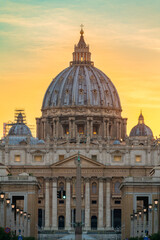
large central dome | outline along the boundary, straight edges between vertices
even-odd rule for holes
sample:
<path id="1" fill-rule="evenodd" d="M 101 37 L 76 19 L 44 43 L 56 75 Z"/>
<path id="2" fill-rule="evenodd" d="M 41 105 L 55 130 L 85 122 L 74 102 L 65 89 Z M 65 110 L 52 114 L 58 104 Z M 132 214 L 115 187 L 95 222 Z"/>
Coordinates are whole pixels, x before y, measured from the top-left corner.
<path id="1" fill-rule="evenodd" d="M 77 45 L 74 46 L 73 59 L 70 63 L 70 66 L 58 74 L 53 80 L 49 86 L 45 94 L 42 107 L 42 116 L 37 119 L 37 137 L 40 139 L 50 139 L 50 141 L 58 141 L 58 145 L 67 140 L 71 143 L 75 143 L 79 142 L 78 136 L 83 136 L 83 141 L 86 142 L 90 141 L 89 139 L 97 141 L 99 137 L 105 141 L 108 139 L 124 139 L 126 135 L 126 131 L 127 119 L 121 116 L 122 111 L 119 97 L 115 87 L 111 81 L 103 72 L 96 68 L 91 60 L 91 54 L 89 50 L 89 45 L 86 44 L 84 40 L 84 32 L 81 28 L 80 35 L 80 39 Z"/>
<path id="2" fill-rule="evenodd" d="M 91 62 L 91 54 L 89 51 L 89 46 L 85 44 L 83 33 L 84 35 L 83 29 L 81 29 L 80 34 L 81 34 L 79 42 L 75 47 L 73 54 L 73 60 L 70 64 L 70 67 L 65 69 L 54 78 L 47 90 L 44 98 L 43 103 L 42 109 L 51 108 L 55 106 L 59 107 L 66 106 L 101 106 L 114 109 L 121 110 L 121 106 L 119 97 L 115 87 L 111 81 L 103 72 L 98 69 L 94 67 L 93 62 Z"/>

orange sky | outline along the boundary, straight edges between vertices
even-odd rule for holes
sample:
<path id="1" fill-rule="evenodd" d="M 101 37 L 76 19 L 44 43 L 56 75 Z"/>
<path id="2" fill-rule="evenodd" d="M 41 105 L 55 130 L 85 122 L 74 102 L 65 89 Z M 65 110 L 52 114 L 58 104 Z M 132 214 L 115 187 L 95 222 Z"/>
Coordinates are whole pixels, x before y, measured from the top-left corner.
<path id="1" fill-rule="evenodd" d="M 69 66 L 69 63 L 72 59 L 72 55 L 74 44 L 78 42 L 79 38 L 80 24 L 84 24 L 85 37 L 86 43 L 90 44 L 90 49 L 95 66 L 103 71 L 113 82 L 119 94 L 123 111 L 122 116 L 128 118 L 128 134 L 133 126 L 137 124 L 139 114 L 141 109 L 144 116 L 146 125 L 150 126 L 155 136 L 159 136 L 160 132 L 159 121 L 160 123 L 160 48 L 160 3 L 156 0 L 152 3 L 147 0 L 140 3 L 136 0 L 132 1 L 122 0 L 120 5 L 119 0 L 113 0 L 112 4 L 109 0 L 99 0 L 99 5 L 96 0 L 76 1 L 46 1 L 26 1 L 22 0 L 12 1 L 4 1 L 0 0 L 0 84 L 1 88 L 0 101 L 0 136 L 2 136 L 3 128 L 3 123 L 14 119 L 14 108 L 24 108 L 27 116 L 27 120 L 28 124 L 35 124 L 35 118 L 41 116 L 41 108 L 44 95 L 49 84 L 56 75 L 65 68 Z"/>

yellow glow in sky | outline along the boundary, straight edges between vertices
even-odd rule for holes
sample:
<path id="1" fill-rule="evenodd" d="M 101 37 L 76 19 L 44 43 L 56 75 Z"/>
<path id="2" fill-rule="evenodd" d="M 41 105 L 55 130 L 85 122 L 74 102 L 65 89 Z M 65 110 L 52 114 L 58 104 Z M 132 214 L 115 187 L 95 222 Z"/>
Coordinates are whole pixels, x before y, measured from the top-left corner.
<path id="1" fill-rule="evenodd" d="M 116 0 L 111 1 L 107 0 L 65 1 L 45 1 L 37 0 L 33 1 L 29 0 L 6 1 L 0 0 L 0 85 L 1 89 L 0 100 L 0 136 L 2 136 L 3 128 L 3 123 L 14 119 L 14 108 L 24 108 L 27 116 L 27 120 L 28 124 L 36 125 L 35 118 L 41 116 L 41 108 L 44 95 L 49 84 L 56 75 L 65 68 L 69 66 L 69 63 L 72 59 L 72 54 L 74 46 L 79 40 L 80 23 L 84 23 L 85 39 L 86 43 L 90 45 L 90 49 L 95 66 L 103 71 L 113 82 L 119 94 L 123 111 L 122 116 L 128 118 L 128 135 L 131 128 L 138 123 L 138 117 L 141 109 L 144 116 L 145 124 L 151 128 L 155 136 L 159 136 L 160 132 L 159 121 L 160 123 L 160 17 L 159 13 L 160 7 L 160 3 L 156 0 L 151 3 L 151 1 L 124 0 L 120 1 Z"/>

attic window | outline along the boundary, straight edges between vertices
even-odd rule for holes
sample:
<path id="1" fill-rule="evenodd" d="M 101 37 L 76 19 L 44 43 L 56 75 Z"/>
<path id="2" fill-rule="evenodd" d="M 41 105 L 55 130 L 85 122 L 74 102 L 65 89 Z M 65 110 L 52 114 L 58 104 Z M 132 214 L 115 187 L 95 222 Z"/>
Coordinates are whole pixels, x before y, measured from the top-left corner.
<path id="1" fill-rule="evenodd" d="M 59 161 L 64 160 L 64 155 L 59 155 Z"/>
<path id="2" fill-rule="evenodd" d="M 14 158 L 15 162 L 20 162 L 21 160 L 21 159 L 20 155 L 15 155 L 15 160 Z"/>
<path id="3" fill-rule="evenodd" d="M 135 158 L 136 162 L 141 162 L 141 155 L 136 155 Z"/>
<path id="4" fill-rule="evenodd" d="M 34 157 L 34 161 L 37 162 L 41 162 L 42 160 L 42 155 L 35 155 Z"/>
<path id="5" fill-rule="evenodd" d="M 92 160 L 98 161 L 97 160 L 97 155 L 93 155 L 91 156 Z"/>
<path id="6" fill-rule="evenodd" d="M 115 155 L 114 158 L 115 163 L 116 162 L 120 162 L 122 160 L 122 156 L 118 155 Z"/>

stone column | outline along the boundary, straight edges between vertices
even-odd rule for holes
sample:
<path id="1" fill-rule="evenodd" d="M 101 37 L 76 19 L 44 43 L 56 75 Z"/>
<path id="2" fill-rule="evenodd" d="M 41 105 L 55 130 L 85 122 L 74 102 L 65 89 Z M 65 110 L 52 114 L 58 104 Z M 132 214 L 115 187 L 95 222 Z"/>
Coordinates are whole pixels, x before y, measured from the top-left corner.
<path id="1" fill-rule="evenodd" d="M 98 230 L 102 230 L 104 229 L 103 222 L 103 180 L 101 177 L 99 180 L 99 193 L 98 208 Z"/>
<path id="2" fill-rule="evenodd" d="M 119 138 L 119 123 L 120 122 L 116 121 L 116 134 L 118 140 Z"/>
<path id="3" fill-rule="evenodd" d="M 70 180 L 68 177 L 66 180 L 66 218 L 65 216 L 66 221 L 65 228 L 66 230 L 70 230 L 71 228 L 71 196 L 70 191 L 71 193 L 70 186 Z"/>
<path id="4" fill-rule="evenodd" d="M 60 137 L 59 136 L 59 118 L 57 118 L 56 121 L 56 138 Z"/>
<path id="5" fill-rule="evenodd" d="M 50 226 L 49 227 L 50 220 L 49 222 L 50 215 L 49 217 L 50 213 L 49 215 L 50 211 L 49 206 L 49 179 L 47 178 L 45 182 L 45 230 L 48 230 Z"/>
<path id="6" fill-rule="evenodd" d="M 70 222 L 72 222 L 71 227 L 74 228 L 74 209 L 72 209 L 71 212 L 72 212 L 72 216 L 71 217 L 72 221 Z"/>
<path id="7" fill-rule="evenodd" d="M 88 177 L 85 181 L 85 230 L 90 230 L 90 182 Z"/>
<path id="8" fill-rule="evenodd" d="M 57 224 L 57 189 L 58 191 L 57 186 L 57 179 L 55 178 L 53 178 L 52 187 L 52 230 L 56 230 L 58 229 Z"/>
<path id="9" fill-rule="evenodd" d="M 87 136 L 90 136 L 90 124 L 88 116 L 87 119 Z"/>
<path id="10" fill-rule="evenodd" d="M 110 200 L 111 196 L 110 189 L 110 181 L 111 180 L 107 179 L 106 186 L 106 229 L 111 229 L 111 207 Z"/>
<path id="11" fill-rule="evenodd" d="M 113 138 L 112 134 L 113 136 L 112 132 L 113 128 L 113 124 L 114 123 L 110 122 L 110 134 L 109 134 L 111 138 Z"/>
<path id="12" fill-rule="evenodd" d="M 56 129 L 55 118 L 53 118 L 52 122 L 53 120 L 53 138 L 57 137 L 56 136 L 55 129 Z"/>
<path id="13" fill-rule="evenodd" d="M 123 138 L 122 137 L 121 130 L 121 120 L 119 123 L 119 139 Z"/>
<path id="14" fill-rule="evenodd" d="M 69 119 L 69 133 L 71 139 L 72 137 L 72 122 L 70 117 Z"/>
<path id="15" fill-rule="evenodd" d="M 73 133 L 73 138 L 75 138 L 76 134 L 77 134 L 75 130 L 75 118 L 73 118 L 72 126 L 73 130 L 72 129 Z"/>
<path id="16" fill-rule="evenodd" d="M 109 137 L 109 118 L 107 121 L 107 137 Z"/>
<path id="17" fill-rule="evenodd" d="M 107 134 L 106 133 L 106 119 L 104 117 L 103 122 L 103 136 L 105 139 Z"/>
<path id="18" fill-rule="evenodd" d="M 91 139 L 93 136 L 93 119 L 91 119 L 90 126 Z"/>

